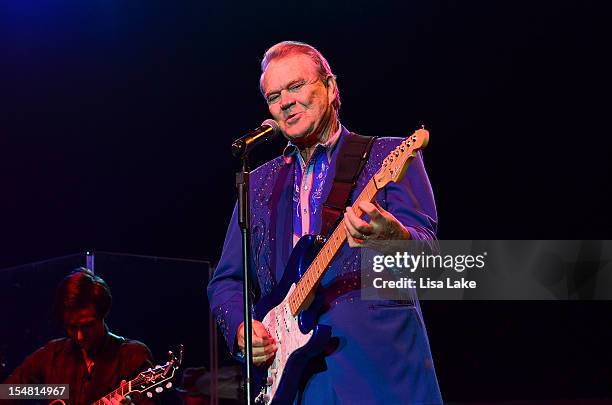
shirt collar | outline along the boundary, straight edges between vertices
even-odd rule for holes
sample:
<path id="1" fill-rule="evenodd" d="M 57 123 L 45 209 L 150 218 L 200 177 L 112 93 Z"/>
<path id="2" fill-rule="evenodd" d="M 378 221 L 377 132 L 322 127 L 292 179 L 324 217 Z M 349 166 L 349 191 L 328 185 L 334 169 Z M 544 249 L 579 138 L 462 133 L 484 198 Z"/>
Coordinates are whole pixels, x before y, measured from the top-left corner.
<path id="1" fill-rule="evenodd" d="M 338 121 L 338 129 L 326 142 L 317 144 L 316 148 L 317 147 L 322 147 L 327 151 L 328 160 L 333 150 L 339 139 L 343 129 L 342 125 Z M 282 155 L 285 163 L 290 164 L 294 159 L 298 155 L 301 163 L 301 156 L 299 153 L 299 149 L 296 145 L 289 141 L 287 145 L 284 149 Z"/>

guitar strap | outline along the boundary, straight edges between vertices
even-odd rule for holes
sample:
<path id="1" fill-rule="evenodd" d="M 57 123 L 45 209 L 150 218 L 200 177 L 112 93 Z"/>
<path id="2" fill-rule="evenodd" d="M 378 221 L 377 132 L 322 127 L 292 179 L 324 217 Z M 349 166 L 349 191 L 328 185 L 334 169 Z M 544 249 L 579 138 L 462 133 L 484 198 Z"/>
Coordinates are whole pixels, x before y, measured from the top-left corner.
<path id="1" fill-rule="evenodd" d="M 322 221 L 320 235 L 327 236 L 341 217 L 347 205 L 349 205 L 351 192 L 355 188 L 357 180 L 367 161 L 375 138 L 360 135 L 353 133 L 349 133 L 341 147 L 336 163 L 336 172 L 330 192 L 327 199 L 323 205 L 322 216 Z"/>

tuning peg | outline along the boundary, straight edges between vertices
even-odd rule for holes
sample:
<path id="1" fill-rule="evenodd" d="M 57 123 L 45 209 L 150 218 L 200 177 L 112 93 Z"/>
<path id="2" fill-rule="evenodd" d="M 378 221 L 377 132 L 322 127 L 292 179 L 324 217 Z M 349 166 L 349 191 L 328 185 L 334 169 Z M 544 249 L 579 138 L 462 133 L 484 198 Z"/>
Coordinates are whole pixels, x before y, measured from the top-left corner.
<path id="1" fill-rule="evenodd" d="M 147 392 L 146 394 L 148 398 L 152 398 L 153 396 L 154 395 L 150 392 Z"/>
<path id="2" fill-rule="evenodd" d="M 155 388 L 155 392 L 158 393 L 164 392 L 163 391 L 163 387 L 158 386 L 158 387 Z"/>
<path id="3" fill-rule="evenodd" d="M 169 389 L 172 388 L 172 382 L 168 382 L 165 387 L 167 388 L 165 389 Z"/>

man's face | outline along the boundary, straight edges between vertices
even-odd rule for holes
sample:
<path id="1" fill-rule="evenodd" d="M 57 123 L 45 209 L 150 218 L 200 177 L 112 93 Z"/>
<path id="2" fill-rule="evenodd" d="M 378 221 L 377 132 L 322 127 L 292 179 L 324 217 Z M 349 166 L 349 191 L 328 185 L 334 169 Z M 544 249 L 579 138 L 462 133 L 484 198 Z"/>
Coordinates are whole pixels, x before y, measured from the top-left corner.
<path id="1" fill-rule="evenodd" d="M 333 78 L 329 78 L 327 87 L 319 78 L 316 65 L 308 56 L 301 54 L 295 54 L 272 60 L 268 65 L 263 76 L 262 87 L 271 114 L 279 125 L 283 133 L 296 144 L 309 146 L 317 142 L 323 130 L 329 125 L 331 114 L 334 113 L 331 104 L 335 96 L 335 82 Z"/>
<path id="2" fill-rule="evenodd" d="M 94 304 L 83 309 L 71 311 L 67 311 L 64 315 L 64 323 L 68 336 L 79 345 L 79 347 L 89 353 L 93 352 L 99 345 L 104 337 L 105 331 L 103 319 L 99 318 L 95 310 Z"/>

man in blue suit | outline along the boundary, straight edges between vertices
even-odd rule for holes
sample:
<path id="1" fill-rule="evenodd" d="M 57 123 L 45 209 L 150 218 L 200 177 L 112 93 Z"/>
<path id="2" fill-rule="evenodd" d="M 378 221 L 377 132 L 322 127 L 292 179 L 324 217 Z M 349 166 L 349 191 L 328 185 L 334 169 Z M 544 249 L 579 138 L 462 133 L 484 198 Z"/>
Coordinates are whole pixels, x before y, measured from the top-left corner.
<path id="1" fill-rule="evenodd" d="M 359 403 L 402 404 L 442 404 L 426 332 L 418 301 L 365 301 L 360 296 L 360 248 L 371 246 L 380 240 L 415 239 L 435 239 L 437 217 L 433 195 L 420 153 L 412 163 L 402 181 L 390 184 L 378 193 L 375 203 L 362 203 L 360 207 L 368 217 L 360 219 L 349 206 L 339 226 L 345 227 L 348 241 L 321 280 L 325 301 L 318 323 L 332 326 L 332 343 L 323 357 L 317 358 L 302 377 L 297 402 L 306 404 Z M 322 206 L 330 192 L 335 174 L 338 153 L 350 132 L 339 122 L 340 96 L 336 80 L 326 59 L 312 46 L 297 42 L 285 41 L 273 46 L 264 54 L 260 87 L 272 116 L 289 142 L 281 156 L 266 163 L 251 173 L 251 245 L 253 260 L 253 276 L 262 297 L 271 292 L 282 275 L 291 251 L 301 236 L 318 233 L 321 228 Z M 221 259 L 208 289 L 211 308 L 233 354 L 239 357 L 244 348 L 244 331 L 242 321 L 242 261 L 240 233 L 235 208 L 226 237 Z M 402 138 L 379 138 L 374 141 L 371 152 L 352 195 L 356 197 L 380 167 L 383 159 L 401 142 Z M 253 321 L 253 354 L 255 366 L 266 363 L 276 353 L 277 345 L 261 322 Z"/>

